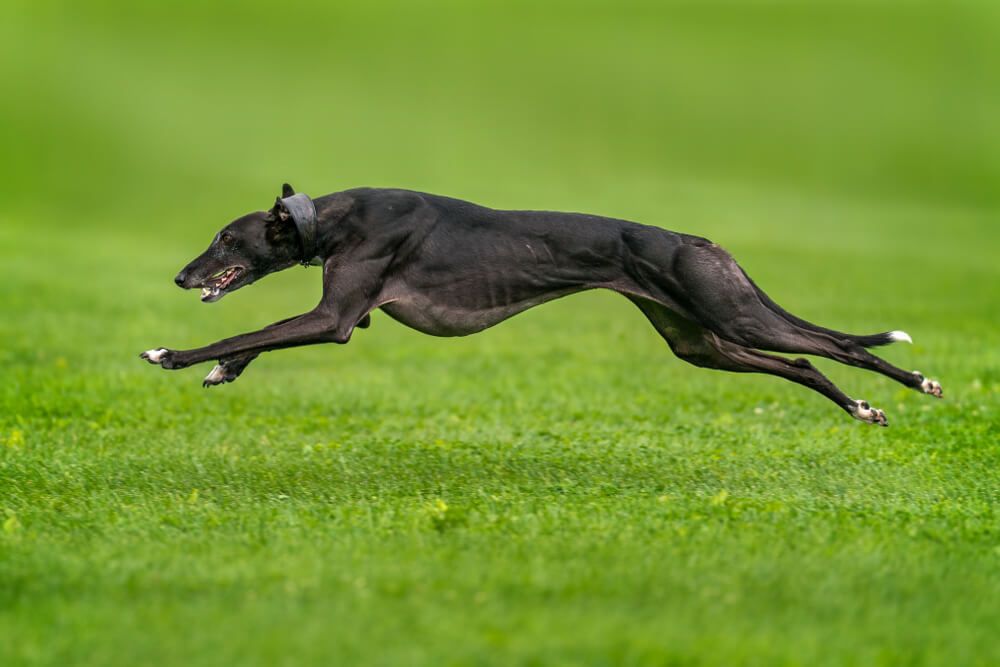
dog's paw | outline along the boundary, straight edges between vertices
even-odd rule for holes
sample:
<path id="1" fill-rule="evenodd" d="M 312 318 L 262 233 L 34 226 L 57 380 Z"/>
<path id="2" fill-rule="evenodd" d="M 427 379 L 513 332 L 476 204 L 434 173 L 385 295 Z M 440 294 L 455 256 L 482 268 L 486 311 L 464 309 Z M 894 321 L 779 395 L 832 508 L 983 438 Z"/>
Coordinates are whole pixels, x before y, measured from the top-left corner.
<path id="1" fill-rule="evenodd" d="M 203 380 L 203 387 L 209 387 L 232 382 L 236 380 L 250 363 L 258 356 L 256 354 L 241 356 L 222 359 L 209 373 Z"/>
<path id="2" fill-rule="evenodd" d="M 926 378 L 918 371 L 913 371 L 913 375 L 920 381 L 919 390 L 923 393 L 939 398 L 943 398 L 943 392 L 940 382 Z"/>
<path id="3" fill-rule="evenodd" d="M 213 368 L 203 380 L 203 387 L 207 388 L 208 387 L 217 385 L 234 380 L 236 376 L 228 377 L 224 364 L 216 364 Z"/>
<path id="4" fill-rule="evenodd" d="M 225 381 L 225 372 L 223 366 L 220 364 L 216 364 L 213 368 L 203 380 L 203 387 L 208 387 L 221 384 Z"/>
<path id="5" fill-rule="evenodd" d="M 180 363 L 176 351 L 163 348 L 154 348 L 140 354 L 140 358 L 144 359 L 151 364 L 158 365 L 165 369 L 170 370 L 183 368 L 184 364 Z"/>
<path id="6" fill-rule="evenodd" d="M 234 357 L 223 358 L 219 362 L 209 373 L 203 380 L 203 387 L 209 387 L 232 382 L 236 380 L 246 368 L 258 355 L 254 353 L 252 354 L 246 354 Z"/>
<path id="7" fill-rule="evenodd" d="M 855 400 L 855 406 L 851 408 L 851 414 L 857 419 L 868 423 L 877 424 L 884 427 L 888 427 L 888 422 L 883 410 L 871 407 L 867 401 L 861 400 Z"/>
<path id="8" fill-rule="evenodd" d="M 145 360 L 150 363 L 156 365 L 160 365 L 169 356 L 170 351 L 164 348 L 156 348 L 154 349 L 148 350 L 140 354 L 140 358 Z"/>

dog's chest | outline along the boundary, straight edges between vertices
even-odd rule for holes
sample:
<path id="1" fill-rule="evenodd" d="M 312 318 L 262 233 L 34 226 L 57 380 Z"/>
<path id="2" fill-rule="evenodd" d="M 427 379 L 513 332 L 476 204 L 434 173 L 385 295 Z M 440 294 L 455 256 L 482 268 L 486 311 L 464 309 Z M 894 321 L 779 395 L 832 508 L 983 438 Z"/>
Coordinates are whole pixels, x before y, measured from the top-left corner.
<path id="1" fill-rule="evenodd" d="M 380 308 L 394 319 L 414 329 L 435 336 L 463 336 L 479 332 L 531 307 L 579 290 L 578 286 L 536 293 L 505 301 L 493 300 L 482 294 L 474 295 L 467 292 L 451 290 L 433 294 L 420 291 L 399 291 Z"/>
<path id="2" fill-rule="evenodd" d="M 394 319 L 405 325 L 427 334 L 438 336 L 462 336 L 476 333 L 509 316 L 514 312 L 504 315 L 494 312 L 495 309 L 483 310 L 469 309 L 458 306 L 436 303 L 418 296 L 411 295 L 382 305 L 381 309 Z"/>

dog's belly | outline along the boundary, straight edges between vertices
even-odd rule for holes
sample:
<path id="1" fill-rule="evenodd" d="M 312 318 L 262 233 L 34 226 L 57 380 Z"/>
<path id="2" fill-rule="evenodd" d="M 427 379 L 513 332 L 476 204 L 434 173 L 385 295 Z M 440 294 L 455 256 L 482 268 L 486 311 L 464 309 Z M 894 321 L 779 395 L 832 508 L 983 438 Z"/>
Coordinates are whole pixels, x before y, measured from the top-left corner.
<path id="1" fill-rule="evenodd" d="M 383 311 L 398 322 L 427 334 L 447 337 L 469 335 L 486 329 L 510 317 L 539 304 L 585 289 L 582 286 L 536 296 L 513 303 L 487 307 L 474 307 L 461 301 L 449 302 L 432 299 L 422 294 L 409 294 L 380 305 Z"/>

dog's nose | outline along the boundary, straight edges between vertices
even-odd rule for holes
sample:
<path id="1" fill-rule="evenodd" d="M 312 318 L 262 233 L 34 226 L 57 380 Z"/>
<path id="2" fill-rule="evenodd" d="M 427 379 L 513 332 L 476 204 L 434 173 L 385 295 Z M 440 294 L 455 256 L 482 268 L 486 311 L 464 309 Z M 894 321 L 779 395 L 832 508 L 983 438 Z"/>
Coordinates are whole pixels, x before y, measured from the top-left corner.
<path id="1" fill-rule="evenodd" d="M 173 279 L 178 286 L 183 288 L 187 277 L 186 271 L 182 271 Z"/>

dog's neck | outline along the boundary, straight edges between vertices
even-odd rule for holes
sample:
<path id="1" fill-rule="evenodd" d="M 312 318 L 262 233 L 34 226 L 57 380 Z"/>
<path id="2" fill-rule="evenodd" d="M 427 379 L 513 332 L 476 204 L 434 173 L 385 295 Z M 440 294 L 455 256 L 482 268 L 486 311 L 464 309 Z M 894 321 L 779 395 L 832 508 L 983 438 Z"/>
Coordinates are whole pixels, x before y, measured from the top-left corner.
<path id="1" fill-rule="evenodd" d="M 314 257 L 304 259 L 302 264 L 320 266 L 332 253 L 332 249 L 338 245 L 338 240 L 343 234 L 339 224 L 352 210 L 354 203 L 354 198 L 344 193 L 335 193 L 317 198 L 313 200 L 316 211 L 315 238 L 314 246 L 315 250 Z"/>
<path id="2" fill-rule="evenodd" d="M 298 193 L 280 199 L 281 209 L 281 215 L 290 217 L 296 228 L 302 249 L 301 264 L 316 264 L 318 251 L 316 241 L 318 221 L 318 214 L 313 201 L 309 196 L 303 193 Z"/>

